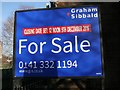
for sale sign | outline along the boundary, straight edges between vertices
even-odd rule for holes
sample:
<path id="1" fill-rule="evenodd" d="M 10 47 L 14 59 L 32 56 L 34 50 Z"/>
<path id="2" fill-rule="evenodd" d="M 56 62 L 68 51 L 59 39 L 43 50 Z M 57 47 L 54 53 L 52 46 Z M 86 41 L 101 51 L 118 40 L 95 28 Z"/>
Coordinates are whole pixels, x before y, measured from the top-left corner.
<path id="1" fill-rule="evenodd" d="M 97 6 L 82 6 L 78 8 L 70 8 L 48 9 L 39 9 L 20 11 L 16 11 L 15 16 L 15 38 L 14 55 L 15 65 L 14 63 L 15 71 L 15 77 L 90 77 L 96 77 L 100 76 L 101 77 L 103 76 L 102 67 L 102 57 L 101 44 L 100 31 L 99 10 Z"/>

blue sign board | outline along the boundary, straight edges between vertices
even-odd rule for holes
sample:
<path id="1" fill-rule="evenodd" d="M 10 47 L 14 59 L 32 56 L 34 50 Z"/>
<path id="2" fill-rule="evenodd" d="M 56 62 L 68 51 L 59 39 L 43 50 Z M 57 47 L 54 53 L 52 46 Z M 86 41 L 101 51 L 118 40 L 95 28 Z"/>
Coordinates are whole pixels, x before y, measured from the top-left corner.
<path id="1" fill-rule="evenodd" d="M 100 31 L 99 10 L 97 6 L 82 6 L 78 8 L 70 8 L 48 9 L 36 9 L 32 10 L 16 11 L 15 16 L 15 35 L 14 58 L 15 62 L 14 66 L 15 70 L 14 76 L 17 77 L 101 77 L 103 76 L 102 65 L 102 57 L 101 44 Z"/>

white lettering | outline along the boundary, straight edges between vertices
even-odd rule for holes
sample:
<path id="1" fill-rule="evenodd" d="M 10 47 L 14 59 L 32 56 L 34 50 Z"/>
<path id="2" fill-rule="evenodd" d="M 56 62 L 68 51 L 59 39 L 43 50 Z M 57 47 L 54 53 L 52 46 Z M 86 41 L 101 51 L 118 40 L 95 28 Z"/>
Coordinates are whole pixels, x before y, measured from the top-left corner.
<path id="1" fill-rule="evenodd" d="M 35 54 L 38 50 L 38 45 L 34 42 L 30 43 L 28 46 L 28 50 L 31 54 Z M 33 51 L 31 51 L 31 46 L 34 45 L 35 46 L 35 50 Z"/>
<path id="2" fill-rule="evenodd" d="M 72 11 L 70 12 L 75 13 L 75 9 L 74 8 L 70 10 Z"/>
<path id="3" fill-rule="evenodd" d="M 77 36 L 75 36 L 75 50 L 78 54 L 79 50 L 78 52 L 78 47 Z"/>
<path id="4" fill-rule="evenodd" d="M 23 40 L 19 40 L 19 54 L 21 54 L 21 50 L 22 48 L 26 48 L 26 46 L 21 44 L 23 43 L 21 42 L 27 42 L 27 39 L 21 39 Z"/>
<path id="5" fill-rule="evenodd" d="M 56 44 L 55 41 L 56 40 L 60 41 L 62 39 L 58 38 L 54 38 L 52 41 L 52 45 L 53 45 L 59 48 L 57 51 L 53 50 L 50 50 L 54 53 L 58 53 L 61 52 L 62 49 L 60 45 Z"/>
<path id="6" fill-rule="evenodd" d="M 43 51 L 43 45 L 47 44 L 45 43 L 47 42 L 40 42 L 40 53 L 44 52 Z"/>
<path id="7" fill-rule="evenodd" d="M 89 52 L 91 50 L 89 49 L 86 50 L 83 48 L 90 47 L 90 42 L 87 40 L 85 40 L 81 42 L 80 47 L 83 52 Z M 88 43 L 86 44 L 84 46 L 84 43 Z"/>
<path id="8" fill-rule="evenodd" d="M 65 41 L 64 44 L 68 44 L 67 43 L 70 45 L 65 46 L 63 49 L 64 52 L 67 53 L 72 52 L 72 43 L 69 41 Z M 69 50 L 65 50 L 68 48 L 69 48 Z"/>

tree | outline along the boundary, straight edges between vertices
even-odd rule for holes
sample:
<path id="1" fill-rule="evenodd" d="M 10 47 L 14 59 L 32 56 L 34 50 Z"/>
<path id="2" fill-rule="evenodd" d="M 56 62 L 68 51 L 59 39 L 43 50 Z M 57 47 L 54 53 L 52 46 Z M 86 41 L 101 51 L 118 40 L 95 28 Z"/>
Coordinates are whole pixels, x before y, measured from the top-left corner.
<path id="1" fill-rule="evenodd" d="M 5 56 L 12 57 L 13 55 L 13 41 L 14 27 L 14 15 L 10 15 L 12 16 L 9 16 L 7 20 L 3 23 L 2 32 L 2 38 L 3 40 L 2 39 L 3 43 L 3 53 Z M 27 6 L 22 5 L 22 7 L 21 5 L 19 9 L 25 10 L 26 9 L 31 9 L 35 7 Z"/>
<path id="2" fill-rule="evenodd" d="M 14 18 L 13 17 L 9 17 L 5 23 L 3 25 L 2 29 L 3 29 L 2 33 L 2 37 L 3 41 L 2 39 L 3 43 L 3 55 L 10 57 L 12 57 L 13 53 L 13 40 L 14 26 Z"/>
<path id="3" fill-rule="evenodd" d="M 77 3 L 79 2 L 61 2 L 57 1 L 56 3 L 55 1 L 56 7 L 72 7 L 84 4 L 81 2 Z M 78 1 L 79 1 L 80 0 L 78 0 Z"/>
<path id="4" fill-rule="evenodd" d="M 13 51 L 13 43 L 14 45 L 13 40 L 14 36 L 13 38 L 14 32 L 14 14 L 10 15 L 12 16 L 9 16 L 5 22 L 3 22 L 2 29 L 2 48 L 3 46 L 2 50 L 2 54 L 4 54 L 1 56 L 6 58 L 2 58 L 2 62 L 4 62 L 2 64 L 4 65 L 2 65 L 4 69 L 5 68 L 11 68 L 12 67 L 12 63 Z M 19 10 L 31 9 L 35 7 L 27 6 L 21 5 L 23 6 L 20 6 Z"/>

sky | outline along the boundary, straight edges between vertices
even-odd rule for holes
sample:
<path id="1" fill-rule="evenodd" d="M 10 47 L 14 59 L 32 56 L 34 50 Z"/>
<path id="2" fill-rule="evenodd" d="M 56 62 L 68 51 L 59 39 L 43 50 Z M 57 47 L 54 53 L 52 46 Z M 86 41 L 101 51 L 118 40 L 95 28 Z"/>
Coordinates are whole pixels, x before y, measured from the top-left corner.
<path id="1" fill-rule="evenodd" d="M 2 20 L 3 22 L 6 21 L 7 18 L 13 14 L 14 14 L 14 11 L 19 9 L 21 6 L 25 6 L 37 8 L 45 8 L 47 2 L 3 2 L 2 5 Z"/>
<path id="2" fill-rule="evenodd" d="M 120 0 L 56 0 L 59 1 L 64 2 L 62 1 L 67 2 L 71 2 L 69 1 L 74 2 L 116 2 L 120 1 Z"/>
<path id="3" fill-rule="evenodd" d="M 2 11 L 2 3 L 0 1 L 0 42 L 2 38 L 2 33 L 1 35 L 2 31 L 2 13 L 1 15 Z"/>
<path id="4" fill-rule="evenodd" d="M 13 13 L 20 8 L 22 6 L 32 7 L 37 8 L 45 8 L 47 2 L 48 3 L 49 3 L 48 0 L 44 0 L 44 2 L 41 1 L 39 0 L 40 2 L 34 2 L 33 1 L 33 0 L 28 0 L 31 1 L 33 2 L 31 2 L 22 2 L 19 0 L 16 1 L 18 2 L 13 2 L 16 0 L 7 0 L 7 1 L 3 0 L 2 1 L 1 3 L 0 1 L 0 42 L 2 39 L 2 27 L 3 23 L 7 20 L 7 18 L 15 14 Z M 6 2 L 9 1 L 12 1 L 10 2 Z M 36 0 L 34 1 L 37 1 L 38 0 Z"/>
<path id="5" fill-rule="evenodd" d="M 103 2 L 108 1 L 106 2 L 114 1 L 115 2 L 120 0 L 1 0 L 0 1 L 0 42 L 1 40 L 2 25 L 4 21 L 5 22 L 9 16 L 11 16 L 14 12 L 16 10 L 22 6 L 28 6 L 38 8 L 45 8 L 46 3 L 49 3 L 51 1 L 76 1 L 83 2 L 84 1 L 84 2 L 88 1 L 91 2 L 91 1 L 95 2 L 96 1 Z"/>

